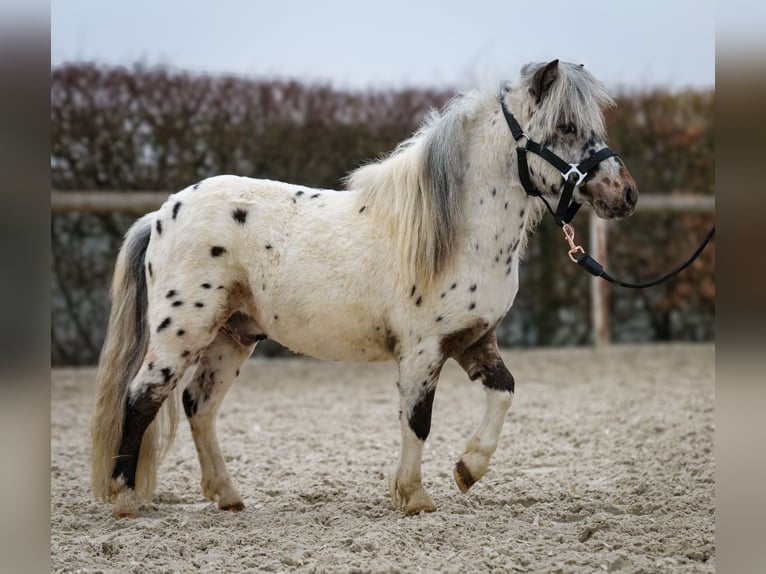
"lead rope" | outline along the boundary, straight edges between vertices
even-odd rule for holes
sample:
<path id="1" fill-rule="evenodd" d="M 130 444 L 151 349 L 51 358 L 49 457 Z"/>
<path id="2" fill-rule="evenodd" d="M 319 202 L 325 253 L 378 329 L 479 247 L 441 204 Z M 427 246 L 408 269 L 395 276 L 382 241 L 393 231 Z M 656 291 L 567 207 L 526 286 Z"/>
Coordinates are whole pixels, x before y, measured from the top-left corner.
<path id="1" fill-rule="evenodd" d="M 636 283 L 618 279 L 609 274 L 598 261 L 593 258 L 580 246 L 574 242 L 575 231 L 571 224 L 567 223 L 562 226 L 565 238 L 570 247 L 568 254 L 569 258 L 595 277 L 599 277 L 611 283 L 628 288 L 637 289 L 650 287 L 666 281 L 684 270 L 696 260 L 713 237 L 715 233 L 715 225 L 713 225 L 702 242 L 691 256 L 684 262 L 670 271 L 650 280 Z"/>

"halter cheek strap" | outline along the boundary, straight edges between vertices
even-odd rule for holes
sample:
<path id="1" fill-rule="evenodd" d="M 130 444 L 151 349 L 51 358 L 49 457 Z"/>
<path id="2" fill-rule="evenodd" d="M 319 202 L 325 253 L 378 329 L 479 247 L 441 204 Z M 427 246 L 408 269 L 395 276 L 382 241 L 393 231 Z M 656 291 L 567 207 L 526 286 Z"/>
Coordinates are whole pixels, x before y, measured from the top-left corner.
<path id="1" fill-rule="evenodd" d="M 604 147 L 593 155 L 578 163 L 568 163 L 550 150 L 532 139 L 524 132 L 516 119 L 506 106 L 502 96 L 500 100 L 502 111 L 515 141 L 526 140 L 524 145 L 516 148 L 520 183 L 528 195 L 540 198 L 559 226 L 563 226 L 571 221 L 579 209 L 581 205 L 572 199 L 574 189 L 582 183 L 590 171 L 603 161 L 617 154 L 608 147 Z M 527 152 L 532 152 L 545 160 L 559 171 L 564 181 L 563 187 L 557 207 L 554 211 L 542 193 L 533 184 L 530 177 L 527 156 Z"/>

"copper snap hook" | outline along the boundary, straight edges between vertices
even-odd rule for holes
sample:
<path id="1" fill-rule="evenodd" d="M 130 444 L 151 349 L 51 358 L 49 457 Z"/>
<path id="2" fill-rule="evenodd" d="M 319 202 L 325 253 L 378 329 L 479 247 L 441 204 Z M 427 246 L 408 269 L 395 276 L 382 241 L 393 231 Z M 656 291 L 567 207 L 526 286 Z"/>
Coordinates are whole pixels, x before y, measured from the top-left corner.
<path id="1" fill-rule="evenodd" d="M 574 228 L 569 224 L 564 224 L 562 227 L 563 232 L 568 243 L 571 249 L 568 251 L 568 255 L 571 261 L 576 263 L 578 262 L 574 255 L 576 253 L 585 253 L 584 249 L 580 246 L 575 244 L 574 240 L 575 234 Z"/>

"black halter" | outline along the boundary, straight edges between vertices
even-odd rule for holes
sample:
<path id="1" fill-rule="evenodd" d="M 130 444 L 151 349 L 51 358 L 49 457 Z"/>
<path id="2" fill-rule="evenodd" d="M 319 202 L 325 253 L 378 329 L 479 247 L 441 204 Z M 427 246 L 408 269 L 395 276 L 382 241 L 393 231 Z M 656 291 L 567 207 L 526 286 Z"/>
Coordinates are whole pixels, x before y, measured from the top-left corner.
<path id="1" fill-rule="evenodd" d="M 703 241 L 690 258 L 672 270 L 654 279 L 637 283 L 625 281 L 611 276 L 600 263 L 587 254 L 583 248 L 574 243 L 574 228 L 569 224 L 581 205 L 572 200 L 574 189 L 582 183 L 590 171 L 602 161 L 617 154 L 608 147 L 604 147 L 593 155 L 576 164 L 568 163 L 547 148 L 531 139 L 522 129 L 518 122 L 507 108 L 501 93 L 500 104 L 507 123 L 515 140 L 527 139 L 525 145 L 516 147 L 520 182 L 529 196 L 540 198 L 559 226 L 563 228 L 565 237 L 570 247 L 569 256 L 572 261 L 577 263 L 592 275 L 621 286 L 636 289 L 648 287 L 661 283 L 671 278 L 690 265 L 699 255 L 715 234 L 714 224 Z M 559 170 L 564 180 L 563 189 L 555 212 L 541 192 L 535 187 L 530 178 L 526 152 L 535 153 Z"/>
<path id="2" fill-rule="evenodd" d="M 568 163 L 549 149 L 531 139 L 522 129 L 518 122 L 506 106 L 504 100 L 501 95 L 500 101 L 502 110 L 513 137 L 518 143 L 522 138 L 526 139 L 525 145 L 516 147 L 520 182 L 527 194 L 534 197 L 539 197 L 544 203 L 558 225 L 562 227 L 570 222 L 580 208 L 580 204 L 572 199 L 574 189 L 582 183 L 590 171 L 604 160 L 618 155 L 608 147 L 604 147 L 593 155 L 578 163 Z M 530 178 L 526 152 L 531 152 L 539 156 L 555 167 L 561 174 L 564 180 L 563 189 L 555 212 L 541 192 L 535 187 Z"/>

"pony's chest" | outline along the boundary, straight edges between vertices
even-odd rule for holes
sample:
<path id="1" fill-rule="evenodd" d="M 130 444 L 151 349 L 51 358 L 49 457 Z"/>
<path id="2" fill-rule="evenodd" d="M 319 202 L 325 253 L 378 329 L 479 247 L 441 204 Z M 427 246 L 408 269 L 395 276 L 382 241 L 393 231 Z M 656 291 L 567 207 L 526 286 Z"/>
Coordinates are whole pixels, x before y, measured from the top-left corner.
<path id="1" fill-rule="evenodd" d="M 519 262 L 518 257 L 509 257 L 507 262 L 503 262 L 503 265 L 492 268 L 486 273 L 485 278 L 488 292 L 492 301 L 491 309 L 497 313 L 497 319 L 504 317 L 513 304 L 519 288 L 518 266 Z"/>
<path id="2" fill-rule="evenodd" d="M 518 258 L 514 257 L 506 265 L 504 261 L 495 265 L 475 259 L 464 267 L 462 273 L 454 276 L 444 284 L 427 310 L 435 314 L 435 321 L 439 321 L 443 315 L 445 322 L 454 322 L 461 324 L 481 319 L 490 324 L 495 324 L 505 316 L 512 305 L 518 290 Z"/>

